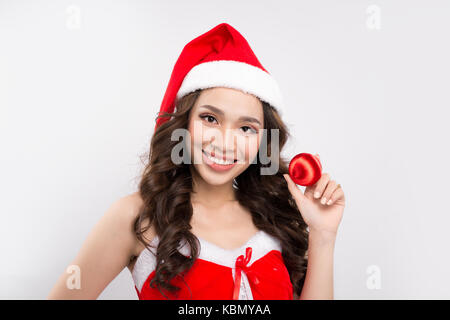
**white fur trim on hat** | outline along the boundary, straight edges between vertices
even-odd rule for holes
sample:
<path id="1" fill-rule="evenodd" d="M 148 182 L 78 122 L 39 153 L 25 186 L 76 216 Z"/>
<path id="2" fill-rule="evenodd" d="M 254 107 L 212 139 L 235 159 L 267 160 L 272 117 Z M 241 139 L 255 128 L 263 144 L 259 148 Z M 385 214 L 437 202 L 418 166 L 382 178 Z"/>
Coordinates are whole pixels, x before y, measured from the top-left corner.
<path id="1" fill-rule="evenodd" d="M 177 93 L 177 100 L 185 95 L 198 89 L 204 89 L 214 87 L 225 87 L 237 89 L 247 93 L 250 93 L 258 97 L 262 100 L 270 104 L 280 112 L 283 108 L 283 101 L 281 92 L 278 85 L 273 76 L 261 69 L 252 65 L 242 62 L 231 60 L 217 60 L 199 64 L 192 68 L 185 77 L 180 88 Z"/>

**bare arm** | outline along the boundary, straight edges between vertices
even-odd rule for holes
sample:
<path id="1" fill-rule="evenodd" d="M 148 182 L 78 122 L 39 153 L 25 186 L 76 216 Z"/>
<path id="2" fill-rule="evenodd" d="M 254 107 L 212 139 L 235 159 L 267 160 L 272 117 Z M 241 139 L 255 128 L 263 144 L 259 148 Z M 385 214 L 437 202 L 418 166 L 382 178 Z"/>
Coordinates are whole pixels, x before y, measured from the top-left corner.
<path id="1" fill-rule="evenodd" d="M 75 283 L 71 280 L 77 273 L 67 273 L 65 269 L 46 299 L 96 299 L 110 282 L 128 265 L 136 247 L 136 243 L 137 239 L 132 231 L 132 225 L 137 213 L 136 202 L 132 200 L 133 195 L 128 195 L 118 200 L 111 205 L 103 216 L 94 227 L 83 244 L 79 252 L 73 261 L 68 265 L 73 265 L 78 266 L 80 271 L 79 276 L 81 286 L 79 289 L 75 288 L 70 289 L 66 282 Z"/>
<path id="2" fill-rule="evenodd" d="M 313 230 L 309 232 L 308 265 L 304 285 L 300 295 L 300 300 L 330 300 L 334 299 L 333 288 L 333 261 L 335 238 L 335 234 L 326 234 L 317 232 Z"/>

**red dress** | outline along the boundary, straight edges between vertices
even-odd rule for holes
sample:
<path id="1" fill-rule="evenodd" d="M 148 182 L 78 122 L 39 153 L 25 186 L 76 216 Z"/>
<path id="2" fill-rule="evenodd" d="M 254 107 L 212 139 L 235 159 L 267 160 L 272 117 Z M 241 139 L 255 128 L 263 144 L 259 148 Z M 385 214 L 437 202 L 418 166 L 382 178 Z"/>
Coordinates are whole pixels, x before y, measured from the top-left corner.
<path id="1" fill-rule="evenodd" d="M 200 252 L 199 256 L 185 276 L 183 281 L 178 277 L 174 278 L 171 283 L 181 288 L 177 295 L 164 290 L 165 297 L 157 288 L 151 288 L 149 284 L 155 274 L 156 258 L 149 250 L 155 252 L 158 240 L 157 235 L 150 244 L 138 257 L 132 272 L 132 276 L 138 296 L 140 300 L 153 300 L 168 299 L 197 300 L 293 300 L 293 287 L 281 254 L 281 246 L 279 240 L 265 232 L 260 230 L 241 247 L 233 250 L 224 249 L 199 237 L 200 247 Z M 185 241 L 183 246 L 178 251 L 186 256 L 189 256 L 189 247 Z"/>

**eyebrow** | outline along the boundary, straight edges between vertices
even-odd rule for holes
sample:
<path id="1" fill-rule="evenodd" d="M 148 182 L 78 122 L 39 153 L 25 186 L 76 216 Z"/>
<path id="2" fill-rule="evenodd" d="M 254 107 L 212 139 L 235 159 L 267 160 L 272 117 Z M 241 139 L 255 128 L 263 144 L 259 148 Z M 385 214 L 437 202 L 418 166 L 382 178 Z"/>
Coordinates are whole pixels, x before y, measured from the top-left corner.
<path id="1" fill-rule="evenodd" d="M 224 112 L 220 109 L 214 106 L 210 105 L 202 105 L 201 107 L 208 109 L 222 116 L 224 116 Z M 258 120 L 255 118 L 246 116 L 242 116 L 237 120 L 239 120 L 256 123 L 260 125 L 262 125 L 259 120 Z"/>

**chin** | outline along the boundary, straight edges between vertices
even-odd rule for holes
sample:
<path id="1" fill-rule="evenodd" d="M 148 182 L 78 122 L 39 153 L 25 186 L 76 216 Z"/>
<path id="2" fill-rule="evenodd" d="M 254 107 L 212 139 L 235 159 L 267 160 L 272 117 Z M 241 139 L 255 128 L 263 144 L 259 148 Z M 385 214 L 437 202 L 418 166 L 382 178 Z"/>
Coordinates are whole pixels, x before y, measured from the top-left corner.
<path id="1" fill-rule="evenodd" d="M 229 172 L 225 173 L 217 173 L 213 172 L 208 168 L 207 168 L 205 164 L 200 164 L 202 165 L 196 166 L 196 170 L 199 175 L 206 182 L 211 185 L 217 186 L 225 184 L 232 182 L 237 175 L 232 173 L 236 172 L 233 170 Z"/>

